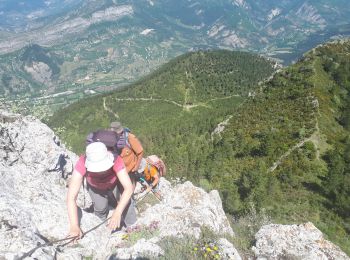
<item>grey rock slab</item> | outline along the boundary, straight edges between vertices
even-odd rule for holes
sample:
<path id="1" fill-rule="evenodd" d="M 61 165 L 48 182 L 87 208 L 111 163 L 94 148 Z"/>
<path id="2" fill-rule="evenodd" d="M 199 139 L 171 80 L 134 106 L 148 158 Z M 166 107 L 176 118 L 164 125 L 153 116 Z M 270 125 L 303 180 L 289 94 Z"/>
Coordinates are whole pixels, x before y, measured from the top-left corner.
<path id="1" fill-rule="evenodd" d="M 306 259 L 313 260 L 317 259 L 324 260 L 329 259 L 346 260 L 350 259 L 340 248 L 329 241 L 325 240 L 321 231 L 320 231 L 310 222 L 298 225 L 282 225 L 272 224 L 263 226 L 257 233 L 255 236 L 256 244 L 252 249 L 257 259 Z"/>

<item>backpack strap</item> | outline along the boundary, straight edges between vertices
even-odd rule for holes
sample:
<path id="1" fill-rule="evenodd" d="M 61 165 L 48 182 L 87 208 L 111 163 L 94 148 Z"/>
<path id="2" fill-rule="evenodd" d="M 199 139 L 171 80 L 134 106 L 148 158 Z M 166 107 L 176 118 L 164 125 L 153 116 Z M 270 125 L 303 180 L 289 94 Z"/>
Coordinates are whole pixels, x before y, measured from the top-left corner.
<path id="1" fill-rule="evenodd" d="M 123 130 L 125 142 L 125 146 L 129 147 L 131 150 L 132 148 L 130 144 L 128 139 L 129 135 L 130 131 L 131 132 L 129 128 L 124 128 L 124 132 Z"/>
<path id="2" fill-rule="evenodd" d="M 128 139 L 129 137 L 130 130 L 128 128 L 124 128 L 121 136 L 119 137 L 115 146 L 115 148 L 118 154 L 120 154 L 123 148 L 126 147 L 127 147 L 132 150 L 132 148 Z"/>

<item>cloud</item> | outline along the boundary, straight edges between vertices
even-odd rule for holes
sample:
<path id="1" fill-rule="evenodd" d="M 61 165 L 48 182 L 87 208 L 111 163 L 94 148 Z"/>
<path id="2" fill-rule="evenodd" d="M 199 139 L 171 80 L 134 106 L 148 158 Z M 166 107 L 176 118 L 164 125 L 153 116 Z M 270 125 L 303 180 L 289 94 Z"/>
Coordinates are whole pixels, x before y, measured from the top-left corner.
<path id="1" fill-rule="evenodd" d="M 28 19 L 35 19 L 44 15 L 44 10 L 42 9 L 43 10 L 39 10 L 31 13 L 26 16 Z"/>

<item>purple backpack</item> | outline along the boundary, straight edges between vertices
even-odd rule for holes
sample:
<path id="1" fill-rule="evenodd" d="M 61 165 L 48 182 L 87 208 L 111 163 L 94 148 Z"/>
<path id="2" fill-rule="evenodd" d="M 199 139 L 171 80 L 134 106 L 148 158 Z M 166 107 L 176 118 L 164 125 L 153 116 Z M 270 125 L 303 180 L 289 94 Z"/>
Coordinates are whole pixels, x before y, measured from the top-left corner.
<path id="1" fill-rule="evenodd" d="M 115 149 L 116 145 L 118 141 L 118 137 L 117 135 L 114 131 L 110 130 L 99 130 L 89 134 L 86 139 L 86 143 L 87 145 L 94 142 L 100 142 L 104 143 L 107 147 L 107 148 L 111 148 Z"/>

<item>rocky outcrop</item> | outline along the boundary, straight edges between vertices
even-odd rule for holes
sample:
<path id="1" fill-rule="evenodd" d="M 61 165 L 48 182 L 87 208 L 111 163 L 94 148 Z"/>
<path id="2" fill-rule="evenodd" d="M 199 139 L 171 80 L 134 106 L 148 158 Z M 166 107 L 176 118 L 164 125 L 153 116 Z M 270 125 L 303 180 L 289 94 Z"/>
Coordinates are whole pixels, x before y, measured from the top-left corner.
<path id="1" fill-rule="evenodd" d="M 50 83 L 52 75 L 52 71 L 50 67 L 45 63 L 41 62 L 34 62 L 33 61 L 32 66 L 24 66 L 24 70 L 31 75 L 33 79 L 41 83 Z"/>
<path id="2" fill-rule="evenodd" d="M 207 35 L 211 38 L 213 38 L 220 41 L 223 45 L 230 47 L 237 48 L 245 48 L 251 44 L 244 38 L 237 34 L 239 33 L 233 30 L 230 30 L 230 28 L 223 24 L 219 22 L 217 22 L 207 31 Z"/>
<path id="3" fill-rule="evenodd" d="M 233 232 L 223 210 L 221 200 L 217 191 L 214 190 L 209 193 L 207 193 L 202 189 L 193 186 L 191 182 L 186 182 L 173 188 L 171 187 L 169 182 L 163 180 L 162 185 L 162 189 L 166 191 L 162 202 L 157 204 L 143 212 L 139 223 L 145 225 L 149 225 L 153 222 L 159 222 L 159 237 L 185 235 L 191 235 L 197 238 L 200 236 L 200 229 L 204 226 L 208 227 L 213 231 L 217 233 L 223 232 L 233 236 Z"/>
<path id="4" fill-rule="evenodd" d="M 156 224 L 156 233 L 147 240 L 143 239 L 139 240 L 134 246 L 126 248 L 120 248 L 113 254 L 112 259 L 132 259 L 144 256 L 158 257 L 164 254 L 164 250 L 157 244 L 163 239 L 167 237 L 174 237 L 181 238 L 187 235 L 199 239 L 203 227 L 208 228 L 218 234 L 234 235 L 233 231 L 227 219 L 223 210 L 221 200 L 217 191 L 212 191 L 207 194 L 204 190 L 194 186 L 191 182 L 186 182 L 172 187 L 168 181 L 162 178 L 160 184 L 160 189 L 163 195 L 163 200 L 150 207 L 140 214 L 139 218 L 136 225 L 136 229 L 148 229 Z M 217 242 L 220 252 L 222 258 L 240 260 L 241 258 L 238 252 L 228 240 L 221 238 Z M 123 243 L 122 236 L 115 240 L 116 245 Z"/>
<path id="5" fill-rule="evenodd" d="M 36 119 L 31 117 L 23 117 L 0 112 L 2 118 L 6 118 L 0 125 L 0 210 L 0 241 L 0 254 L 7 259 L 13 259 L 18 256 L 36 246 L 37 243 L 44 243 L 44 238 L 53 239 L 64 237 L 67 231 L 67 218 L 64 210 L 65 184 L 64 179 L 72 169 L 72 163 L 69 154 L 60 143 L 53 131 Z M 35 252 L 36 256 L 40 255 L 44 259 L 54 251 L 45 249 L 47 253 Z"/>
<path id="6" fill-rule="evenodd" d="M 299 19 L 302 19 L 312 24 L 314 24 L 318 25 L 322 28 L 324 28 L 325 27 L 327 23 L 325 19 L 319 14 L 317 10 L 314 6 L 310 5 L 306 2 L 304 3 L 303 3 L 301 7 L 297 10 L 296 14 Z"/>
<path id="7" fill-rule="evenodd" d="M 256 241 L 256 245 L 252 248 L 257 259 L 277 259 L 307 259 L 311 260 L 320 259 L 334 259 L 341 260 L 350 259 L 345 253 L 341 251 L 339 247 L 324 239 L 321 231 L 316 228 L 311 222 L 299 225 L 281 225 L 271 224 L 262 227 L 255 236 Z"/>
<path id="8" fill-rule="evenodd" d="M 141 237 L 132 245 L 125 247 L 117 246 L 123 243 L 125 234 L 129 234 L 127 230 L 111 234 L 109 230 L 103 225 L 87 234 L 79 242 L 79 246 L 67 246 L 61 247 L 57 244 L 40 248 L 28 254 L 34 248 L 38 245 L 64 238 L 68 231 L 68 220 L 65 202 L 66 189 L 66 181 L 72 169 L 77 156 L 66 149 L 51 129 L 33 117 L 25 117 L 10 114 L 0 111 L 0 172 L 0 241 L 0 255 L 7 259 L 18 259 L 24 256 L 40 259 L 80 259 L 84 257 L 91 257 L 95 259 L 105 259 L 109 257 L 117 259 L 134 259 L 138 257 L 149 256 L 157 257 L 164 254 L 164 250 L 157 244 L 162 238 L 171 236 L 178 237 L 185 235 L 199 237 L 201 229 L 204 225 L 216 233 L 234 235 L 224 212 L 221 201 L 217 191 L 206 192 L 194 186 L 189 182 L 172 187 L 169 182 L 162 178 L 160 187 L 164 197 L 162 201 L 139 214 L 139 218 L 134 228 L 145 227 L 154 227 L 157 232 L 146 238 Z M 81 210 L 81 226 L 83 231 L 88 231 L 102 222 L 92 214 Z M 224 258 L 240 259 L 237 251 L 229 241 L 221 239 L 218 243 L 222 250 Z M 78 200 L 78 204 L 81 208 L 88 207 L 91 203 L 85 190 L 81 189 Z"/>

